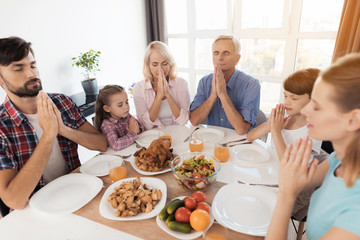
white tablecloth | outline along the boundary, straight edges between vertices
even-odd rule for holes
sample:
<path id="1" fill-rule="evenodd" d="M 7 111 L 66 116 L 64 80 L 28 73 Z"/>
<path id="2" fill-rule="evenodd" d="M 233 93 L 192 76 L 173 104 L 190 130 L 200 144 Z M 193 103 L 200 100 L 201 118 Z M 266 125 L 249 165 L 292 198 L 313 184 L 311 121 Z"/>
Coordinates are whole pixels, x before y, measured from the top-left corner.
<path id="1" fill-rule="evenodd" d="M 84 240 L 96 240 L 109 239 L 116 240 L 139 240 L 139 238 L 106 226 L 92 221 L 74 214 L 69 214 L 62 216 L 55 216 L 42 213 L 34 210 L 28 205 L 24 210 L 16 210 L 0 220 L 0 239 L 5 240 Z"/>

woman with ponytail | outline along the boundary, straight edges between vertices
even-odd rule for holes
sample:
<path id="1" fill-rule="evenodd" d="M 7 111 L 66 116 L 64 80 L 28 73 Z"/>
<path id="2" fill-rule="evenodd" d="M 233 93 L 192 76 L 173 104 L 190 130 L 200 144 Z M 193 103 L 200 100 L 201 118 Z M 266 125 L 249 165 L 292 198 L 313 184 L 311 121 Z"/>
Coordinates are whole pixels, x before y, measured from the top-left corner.
<path id="1" fill-rule="evenodd" d="M 310 102 L 302 111 L 308 123 L 309 137 L 321 140 L 330 140 L 334 147 L 334 152 L 329 156 L 328 160 L 318 165 L 316 159 L 308 166 L 312 142 L 307 138 L 298 140 L 293 146 L 289 145 L 280 164 L 280 183 L 277 202 L 269 228 L 266 239 L 286 239 L 287 228 L 293 204 L 298 193 L 305 188 L 315 186 L 320 186 L 311 197 L 307 220 L 307 234 L 309 239 L 360 239 L 360 54 L 350 54 L 340 59 L 323 72 L 315 83 Z"/>

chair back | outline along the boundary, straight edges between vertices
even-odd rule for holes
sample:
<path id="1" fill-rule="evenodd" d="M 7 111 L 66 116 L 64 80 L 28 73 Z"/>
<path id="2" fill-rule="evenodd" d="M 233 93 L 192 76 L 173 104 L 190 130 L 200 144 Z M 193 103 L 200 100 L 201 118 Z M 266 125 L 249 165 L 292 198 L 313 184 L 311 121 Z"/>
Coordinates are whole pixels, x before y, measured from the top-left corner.
<path id="1" fill-rule="evenodd" d="M 323 141 L 321 147 L 321 148 L 329 154 L 331 154 L 334 150 L 331 142 L 329 141 Z"/>
<path id="2" fill-rule="evenodd" d="M 256 117 L 256 123 L 255 127 L 259 126 L 260 125 L 265 122 L 266 122 L 267 118 L 265 114 L 259 109 L 259 111 Z M 269 134 L 267 134 L 260 138 L 260 140 L 261 140 L 265 142 L 266 142 L 267 138 L 267 135 Z"/>
<path id="3" fill-rule="evenodd" d="M 4 217 L 8 214 L 10 210 L 8 206 L 4 204 L 4 203 L 1 199 L 0 197 L 0 210 L 2 217 Z"/>

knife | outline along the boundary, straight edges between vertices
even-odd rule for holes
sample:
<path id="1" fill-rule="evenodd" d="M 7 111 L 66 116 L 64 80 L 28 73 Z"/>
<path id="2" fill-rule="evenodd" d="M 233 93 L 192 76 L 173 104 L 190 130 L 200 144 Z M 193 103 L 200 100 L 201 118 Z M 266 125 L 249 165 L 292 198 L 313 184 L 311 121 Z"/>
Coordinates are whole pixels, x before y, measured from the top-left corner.
<path id="1" fill-rule="evenodd" d="M 246 183 L 239 180 L 236 181 L 240 184 L 243 184 L 253 186 L 260 186 L 273 187 L 277 188 L 280 186 L 277 184 L 262 184 Z"/>
<path id="2" fill-rule="evenodd" d="M 251 142 L 241 142 L 239 143 L 235 143 L 228 145 L 228 147 L 232 147 L 238 145 L 251 144 L 253 143 Z"/>

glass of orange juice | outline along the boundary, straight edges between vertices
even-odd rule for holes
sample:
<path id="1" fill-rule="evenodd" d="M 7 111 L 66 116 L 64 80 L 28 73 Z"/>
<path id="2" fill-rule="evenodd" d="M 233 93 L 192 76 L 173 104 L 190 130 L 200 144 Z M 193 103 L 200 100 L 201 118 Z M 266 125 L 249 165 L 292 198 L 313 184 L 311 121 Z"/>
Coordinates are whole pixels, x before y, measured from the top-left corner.
<path id="1" fill-rule="evenodd" d="M 230 154 L 229 148 L 226 146 L 220 145 L 222 144 L 215 143 L 214 154 L 214 155 L 220 162 L 224 162 L 228 161 Z"/>
<path id="2" fill-rule="evenodd" d="M 170 141 L 170 146 L 172 143 L 172 137 L 169 135 L 163 135 L 158 138 L 163 139 L 169 139 Z"/>
<path id="3" fill-rule="evenodd" d="M 191 152 L 201 152 L 203 150 L 204 144 L 202 139 L 195 138 L 191 138 L 189 142 L 189 148 Z"/>
<path id="4" fill-rule="evenodd" d="M 227 228 L 216 222 L 214 222 L 214 223 L 207 231 L 203 233 L 203 240 L 227 240 L 228 238 L 228 232 Z"/>
<path id="5" fill-rule="evenodd" d="M 127 172 L 125 164 L 125 161 L 122 159 L 116 159 L 108 162 L 109 169 L 109 175 L 110 179 L 114 182 L 125 178 L 127 177 Z"/>

